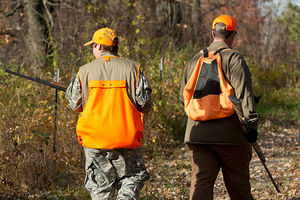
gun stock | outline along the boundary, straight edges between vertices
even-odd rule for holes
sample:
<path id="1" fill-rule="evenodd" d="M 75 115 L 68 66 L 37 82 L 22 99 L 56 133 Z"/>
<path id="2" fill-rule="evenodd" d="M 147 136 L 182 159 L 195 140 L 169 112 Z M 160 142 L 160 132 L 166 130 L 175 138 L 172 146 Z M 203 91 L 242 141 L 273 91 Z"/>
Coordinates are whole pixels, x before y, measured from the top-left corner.
<path id="1" fill-rule="evenodd" d="M 58 90 L 64 91 L 65 92 L 67 88 L 68 87 L 64 85 L 57 82 L 51 81 L 50 82 L 39 78 L 36 78 L 28 76 L 15 72 L 11 71 L 12 70 L 5 69 L 5 72 L 18 76 L 22 78 L 23 78 L 40 83 L 44 85 L 46 85 L 50 87 L 54 88 Z"/>
<path id="2" fill-rule="evenodd" d="M 251 143 L 251 144 L 257 155 L 263 165 L 275 188 L 278 193 L 280 193 L 279 187 L 278 187 L 269 170 L 266 164 L 266 159 L 258 143 L 256 141 L 255 143 Z M 232 103 L 235 110 L 242 124 L 245 125 L 248 123 L 246 118 L 243 113 L 240 100 L 234 96 L 230 95 L 228 97 Z M 246 132 L 246 128 L 243 126 L 243 127 Z"/>

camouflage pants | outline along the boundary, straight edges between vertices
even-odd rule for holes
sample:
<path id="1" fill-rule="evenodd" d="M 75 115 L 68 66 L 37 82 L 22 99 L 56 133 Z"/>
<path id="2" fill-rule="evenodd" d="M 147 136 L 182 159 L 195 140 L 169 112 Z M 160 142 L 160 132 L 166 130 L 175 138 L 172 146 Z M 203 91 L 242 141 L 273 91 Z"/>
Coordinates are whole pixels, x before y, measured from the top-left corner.
<path id="1" fill-rule="evenodd" d="M 140 149 L 120 149 L 108 150 L 96 149 L 84 148 L 86 160 L 86 164 L 85 168 L 86 172 L 85 188 L 90 191 L 92 200 L 108 200 L 113 199 L 116 191 L 118 190 L 117 199 L 128 200 L 134 200 L 139 198 L 140 192 L 143 186 L 143 182 L 149 179 L 149 175 L 146 170 Z"/>

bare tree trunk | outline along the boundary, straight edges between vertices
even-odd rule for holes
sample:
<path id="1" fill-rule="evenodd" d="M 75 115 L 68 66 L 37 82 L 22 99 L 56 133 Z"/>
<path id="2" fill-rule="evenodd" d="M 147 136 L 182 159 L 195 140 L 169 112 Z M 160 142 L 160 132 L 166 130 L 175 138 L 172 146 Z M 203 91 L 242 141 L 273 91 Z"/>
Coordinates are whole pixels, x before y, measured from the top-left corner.
<path id="1" fill-rule="evenodd" d="M 127 23 L 126 24 L 128 32 L 130 36 L 129 38 L 128 36 L 128 42 L 127 46 L 129 47 L 129 56 L 132 58 L 136 58 L 136 52 L 134 47 L 135 41 L 135 30 L 133 28 L 132 22 L 135 11 L 135 0 L 128 0 L 128 8 L 127 8 L 129 13 L 130 13 L 127 19 Z"/>
<path id="2" fill-rule="evenodd" d="M 184 8 L 184 26 L 187 26 L 182 28 L 185 30 L 183 31 L 184 35 L 184 39 L 185 37 L 187 41 L 185 42 L 191 43 L 189 42 L 194 42 L 194 37 L 193 32 L 194 34 L 194 28 L 195 24 L 193 24 L 192 15 L 192 10 L 191 1 L 193 0 L 183 0 Z"/>
<path id="3" fill-rule="evenodd" d="M 42 17 L 43 17 L 45 11 L 43 7 L 43 3 L 42 0 L 28 0 L 27 6 L 28 24 L 28 32 L 26 36 L 26 45 L 28 50 L 29 56 L 30 68 L 35 74 L 39 72 L 41 68 L 44 64 L 46 59 L 45 60 L 46 44 L 46 34 L 45 34 L 47 29 L 46 24 Z"/>
<path id="4" fill-rule="evenodd" d="M 192 13 L 192 18 L 193 34 L 193 38 L 192 36 L 193 43 L 198 42 L 202 42 L 203 40 L 204 39 L 200 36 L 203 35 L 202 32 L 203 31 L 201 25 L 202 25 L 202 21 L 201 2 L 200 0 L 193 0 Z"/>
<path id="5" fill-rule="evenodd" d="M 173 4 L 174 12 L 173 26 L 176 34 L 176 41 L 179 42 L 182 40 L 182 27 L 183 23 L 182 16 L 181 3 L 177 1 L 174 1 L 176 2 L 171 4 Z"/>
<path id="6" fill-rule="evenodd" d="M 158 26 L 159 22 L 157 22 L 158 20 L 157 14 L 160 14 L 158 13 L 157 13 L 157 9 L 156 0 L 151 0 L 150 2 L 149 0 L 150 12 L 152 15 L 150 20 L 151 30 L 156 30 L 154 31 L 155 35 L 154 37 L 157 37 L 159 35 L 158 32 Z"/>

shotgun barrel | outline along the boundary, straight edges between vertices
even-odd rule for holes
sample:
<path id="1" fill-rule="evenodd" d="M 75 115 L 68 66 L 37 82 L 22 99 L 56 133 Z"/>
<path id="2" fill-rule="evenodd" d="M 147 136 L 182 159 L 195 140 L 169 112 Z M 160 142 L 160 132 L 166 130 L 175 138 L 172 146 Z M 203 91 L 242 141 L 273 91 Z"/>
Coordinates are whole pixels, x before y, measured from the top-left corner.
<path id="1" fill-rule="evenodd" d="M 44 85 L 46 85 L 50 87 L 54 88 L 58 90 L 64 91 L 65 92 L 67 88 L 68 87 L 64 85 L 54 81 L 49 81 L 51 82 L 38 78 L 39 77 L 33 78 L 35 77 L 27 76 L 16 72 L 10 71 L 12 70 L 5 69 L 5 72 L 18 76 L 22 78 L 23 78 L 40 83 Z"/>
<path id="2" fill-rule="evenodd" d="M 258 143 L 256 141 L 255 143 L 251 143 L 251 144 L 257 155 L 263 165 L 269 176 L 272 182 L 275 187 L 277 192 L 280 193 L 279 187 L 278 186 L 272 176 L 266 164 L 266 159 Z M 243 113 L 240 100 L 234 96 L 230 95 L 228 97 L 232 103 L 235 110 L 239 118 L 239 119 L 244 126 L 242 127 L 246 130 L 245 125 L 248 123 Z"/>

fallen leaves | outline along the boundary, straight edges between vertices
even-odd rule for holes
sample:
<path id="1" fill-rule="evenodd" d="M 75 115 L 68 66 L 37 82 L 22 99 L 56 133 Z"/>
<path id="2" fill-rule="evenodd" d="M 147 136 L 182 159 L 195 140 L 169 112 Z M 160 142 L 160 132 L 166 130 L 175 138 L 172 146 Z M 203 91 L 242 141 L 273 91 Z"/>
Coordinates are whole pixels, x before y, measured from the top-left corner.
<path id="1" fill-rule="evenodd" d="M 273 177 L 281 190 L 281 193 L 277 193 L 268 175 L 258 157 L 253 150 L 253 157 L 250 166 L 250 181 L 252 188 L 252 193 L 255 199 L 264 200 L 279 200 L 284 199 L 293 200 L 300 199 L 300 170 L 299 165 L 300 161 L 299 130 L 299 124 L 287 127 L 277 127 L 275 131 L 269 127 L 264 127 L 259 131 L 262 133 L 259 142 L 262 150 L 267 160 L 266 163 Z M 142 199 L 183 199 L 189 199 L 190 173 L 191 168 L 190 163 L 190 158 L 188 148 L 182 144 L 163 152 L 157 156 L 150 160 L 146 159 L 146 163 L 151 176 L 151 179 L 146 183 L 142 193 Z M 222 173 L 220 172 L 215 183 L 214 194 L 214 199 L 219 200 L 230 200 L 223 181 Z"/>

